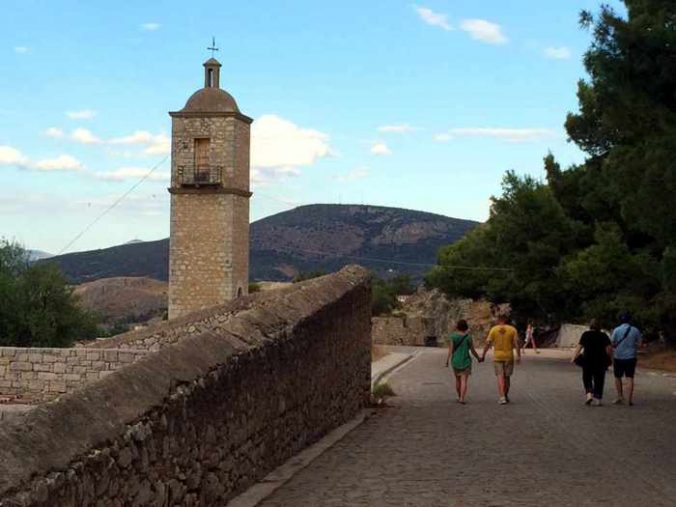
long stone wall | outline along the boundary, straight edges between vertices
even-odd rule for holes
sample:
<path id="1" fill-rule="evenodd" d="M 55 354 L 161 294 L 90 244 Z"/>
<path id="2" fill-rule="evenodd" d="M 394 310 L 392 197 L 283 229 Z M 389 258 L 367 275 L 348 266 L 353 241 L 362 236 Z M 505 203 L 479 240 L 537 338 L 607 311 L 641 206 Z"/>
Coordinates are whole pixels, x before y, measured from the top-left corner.
<path id="1" fill-rule="evenodd" d="M 121 367 L 134 362 L 149 352 L 144 350 L 118 349 L 106 350 L 83 348 L 32 348 L 0 347 L 0 396 L 20 397 L 24 402 L 37 402 L 49 400 L 61 394 L 79 389 L 88 383 L 102 378 Z"/>
<path id="2" fill-rule="evenodd" d="M 211 318 L 220 325 L 190 335 L 53 402 L 40 405 L 18 421 L 8 421 L 0 425 L 0 505 L 52 506 L 71 505 L 121 506 L 126 505 L 221 505 L 303 448 L 355 415 L 368 401 L 370 386 L 370 282 L 365 269 L 350 266 L 339 273 L 297 284 L 287 290 L 259 293 L 212 311 Z M 195 316 L 205 322 L 208 316 L 202 313 Z"/>

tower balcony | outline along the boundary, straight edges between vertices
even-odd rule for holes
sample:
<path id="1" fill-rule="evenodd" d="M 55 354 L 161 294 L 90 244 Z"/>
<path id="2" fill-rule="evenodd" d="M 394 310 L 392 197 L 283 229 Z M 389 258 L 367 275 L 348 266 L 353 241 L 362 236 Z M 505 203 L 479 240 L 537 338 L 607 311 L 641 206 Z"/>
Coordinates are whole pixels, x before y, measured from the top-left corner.
<path id="1" fill-rule="evenodd" d="M 220 186 L 223 181 L 223 166 L 205 165 L 179 165 L 177 168 L 177 184 L 183 187 Z"/>

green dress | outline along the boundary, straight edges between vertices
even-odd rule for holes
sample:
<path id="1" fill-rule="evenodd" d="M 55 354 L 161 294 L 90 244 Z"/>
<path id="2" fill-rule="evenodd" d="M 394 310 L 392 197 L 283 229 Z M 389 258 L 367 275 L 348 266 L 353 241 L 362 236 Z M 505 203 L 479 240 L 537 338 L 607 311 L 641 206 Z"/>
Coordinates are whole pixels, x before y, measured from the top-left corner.
<path id="1" fill-rule="evenodd" d="M 471 363 L 470 351 L 471 337 L 467 334 L 463 334 L 455 332 L 447 339 L 448 343 L 453 342 L 453 351 L 451 365 L 454 370 L 463 370 L 471 368 L 472 362 Z"/>

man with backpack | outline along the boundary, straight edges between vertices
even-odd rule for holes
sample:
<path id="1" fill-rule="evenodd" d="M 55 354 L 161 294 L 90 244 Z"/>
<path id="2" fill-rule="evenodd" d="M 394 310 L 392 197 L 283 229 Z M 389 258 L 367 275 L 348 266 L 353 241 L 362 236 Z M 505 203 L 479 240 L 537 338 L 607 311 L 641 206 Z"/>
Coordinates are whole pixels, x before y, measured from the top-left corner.
<path id="1" fill-rule="evenodd" d="M 642 336 L 638 328 L 631 325 L 631 316 L 625 313 L 620 318 L 621 324 L 613 330 L 611 337 L 611 341 L 614 351 L 613 365 L 617 397 L 613 404 L 623 404 L 625 400 L 622 378 L 627 377 L 627 399 L 629 406 L 633 405 L 634 382 L 634 378 L 637 361 L 637 351 L 642 341 Z"/>

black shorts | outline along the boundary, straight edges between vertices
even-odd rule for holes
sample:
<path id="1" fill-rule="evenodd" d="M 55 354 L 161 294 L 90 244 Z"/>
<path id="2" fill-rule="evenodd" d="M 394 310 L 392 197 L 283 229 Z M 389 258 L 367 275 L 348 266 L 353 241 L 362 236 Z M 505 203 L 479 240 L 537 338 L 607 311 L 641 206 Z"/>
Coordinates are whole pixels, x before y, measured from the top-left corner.
<path id="1" fill-rule="evenodd" d="M 636 357 L 632 359 L 614 359 L 613 364 L 614 376 L 619 379 L 625 376 L 628 378 L 632 378 L 634 377 L 637 361 Z"/>

